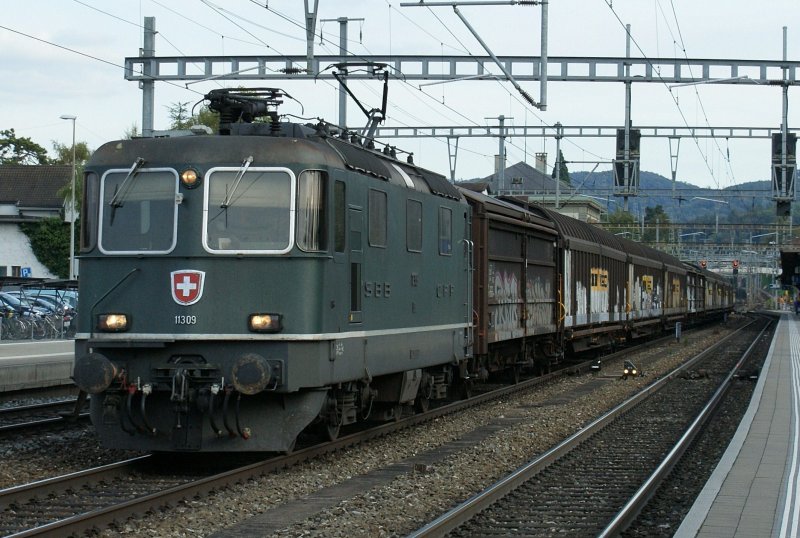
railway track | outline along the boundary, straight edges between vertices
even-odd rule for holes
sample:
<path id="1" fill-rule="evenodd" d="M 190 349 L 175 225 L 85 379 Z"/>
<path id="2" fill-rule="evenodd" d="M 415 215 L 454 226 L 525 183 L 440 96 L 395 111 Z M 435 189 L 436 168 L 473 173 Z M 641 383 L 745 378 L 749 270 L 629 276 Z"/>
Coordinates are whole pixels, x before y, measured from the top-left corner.
<path id="1" fill-rule="evenodd" d="M 750 352 L 754 342 L 752 325 L 719 343 L 603 416 L 560 444 L 412 534 L 415 538 L 433 536 L 504 536 L 509 535 L 542 536 L 565 535 L 588 536 L 616 536 L 632 522 L 689 445 L 722 398 L 730 381 Z M 757 329 L 763 332 L 768 322 L 763 321 Z"/>
<path id="2" fill-rule="evenodd" d="M 528 390 L 562 376 L 564 372 L 522 381 L 518 384 L 434 409 L 425 414 L 416 415 L 363 432 L 355 433 L 326 444 L 302 449 L 292 454 L 255 462 L 209 476 L 197 476 L 196 471 L 181 473 L 179 466 L 149 456 L 0 491 L 0 505 L 12 507 L 0 514 L 0 532 L 17 536 L 62 536 L 108 525 L 125 519 L 134 514 L 139 514 L 255 477 L 267 474 L 325 454 L 423 422 L 520 391 Z M 611 366 L 616 361 L 621 363 L 624 357 L 633 350 L 626 350 L 605 358 L 604 363 Z M 589 369 L 593 361 L 588 361 L 570 369 Z M 169 467 L 170 473 L 163 473 L 165 465 Z M 48 503 L 37 502 L 47 497 Z M 195 463 L 194 468 L 206 468 Z"/>
<path id="3" fill-rule="evenodd" d="M 88 411 L 81 411 L 78 415 L 74 414 L 77 399 L 69 399 L 50 402 L 16 406 L 0 408 L 0 435 L 11 433 L 17 433 L 21 431 L 29 431 L 57 424 L 63 424 L 80 420 L 88 420 L 89 416 Z"/>

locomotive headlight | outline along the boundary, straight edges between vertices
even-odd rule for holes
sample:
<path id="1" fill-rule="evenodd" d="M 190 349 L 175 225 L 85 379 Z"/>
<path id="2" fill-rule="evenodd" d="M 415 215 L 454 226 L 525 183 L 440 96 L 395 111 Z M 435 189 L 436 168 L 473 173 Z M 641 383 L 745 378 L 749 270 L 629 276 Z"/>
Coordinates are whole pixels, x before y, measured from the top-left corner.
<path id="1" fill-rule="evenodd" d="M 191 189 L 199 186 L 200 182 L 200 177 L 197 172 L 197 171 L 191 168 L 189 168 L 181 172 L 180 176 L 181 182 L 185 187 Z"/>
<path id="2" fill-rule="evenodd" d="M 98 321 L 97 326 L 98 330 L 106 332 L 122 332 L 128 330 L 129 320 L 127 314 L 115 313 L 108 313 L 98 315 Z"/>
<path id="3" fill-rule="evenodd" d="M 280 314 L 270 313 L 254 313 L 249 315 L 248 324 L 249 330 L 255 332 L 279 332 L 282 328 L 282 317 Z"/>

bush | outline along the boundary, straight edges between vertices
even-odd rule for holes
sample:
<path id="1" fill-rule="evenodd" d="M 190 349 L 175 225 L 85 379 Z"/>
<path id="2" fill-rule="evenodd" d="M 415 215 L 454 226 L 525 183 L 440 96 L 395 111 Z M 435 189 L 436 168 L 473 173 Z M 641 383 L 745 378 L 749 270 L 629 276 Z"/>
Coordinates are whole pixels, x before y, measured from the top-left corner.
<path id="1" fill-rule="evenodd" d="M 21 230 L 26 234 L 29 239 L 33 253 L 39 261 L 53 274 L 60 278 L 69 278 L 69 241 L 70 225 L 58 217 L 54 217 L 31 223 L 24 223 L 20 225 Z"/>

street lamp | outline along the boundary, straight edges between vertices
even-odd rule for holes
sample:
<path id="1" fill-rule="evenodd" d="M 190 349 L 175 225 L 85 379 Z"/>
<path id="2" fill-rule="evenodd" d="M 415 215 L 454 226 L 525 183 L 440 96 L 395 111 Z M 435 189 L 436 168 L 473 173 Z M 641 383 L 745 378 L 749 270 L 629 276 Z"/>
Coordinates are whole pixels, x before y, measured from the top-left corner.
<path id="1" fill-rule="evenodd" d="M 778 238 L 778 232 L 770 232 L 766 233 L 753 235 L 750 236 L 750 244 L 753 244 L 753 239 L 766 236 L 775 235 L 776 237 L 776 242 Z"/>
<path id="2" fill-rule="evenodd" d="M 688 201 L 698 200 L 715 203 L 715 204 L 730 204 L 727 201 L 710 198 L 705 197 L 695 196 Z M 719 232 L 719 205 L 715 206 L 715 235 L 718 236 Z"/>
<path id="3" fill-rule="evenodd" d="M 76 159 L 75 130 L 77 117 L 74 115 L 66 115 L 60 115 L 60 119 L 72 121 L 72 162 L 71 185 L 70 220 L 70 236 L 69 259 L 69 280 L 75 280 L 75 235 L 74 231 L 75 225 L 75 191 Z"/>
<path id="4" fill-rule="evenodd" d="M 678 235 L 679 239 L 685 237 L 695 236 L 695 242 L 697 242 L 696 236 L 701 235 L 705 235 L 705 232 L 699 231 L 695 232 L 688 233 L 680 234 Z"/>

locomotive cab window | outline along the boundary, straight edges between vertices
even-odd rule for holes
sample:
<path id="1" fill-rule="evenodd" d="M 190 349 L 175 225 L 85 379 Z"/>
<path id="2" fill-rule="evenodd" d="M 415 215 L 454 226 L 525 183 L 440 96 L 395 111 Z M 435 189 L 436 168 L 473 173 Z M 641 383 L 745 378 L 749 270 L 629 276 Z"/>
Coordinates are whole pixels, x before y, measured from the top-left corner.
<path id="1" fill-rule="evenodd" d="M 288 252 L 292 247 L 295 224 L 294 213 L 295 184 L 292 172 L 287 169 L 242 167 L 212 168 L 205 183 L 205 217 L 203 227 L 203 245 L 207 251 L 219 254 L 245 252 L 268 254 L 280 254 Z M 307 246 L 320 245 L 319 229 L 311 230 L 307 229 L 302 233 Z M 313 176 L 309 176 L 307 191 L 310 200 L 317 194 L 322 197 L 323 191 L 315 192 Z M 310 202 L 311 213 L 307 212 L 305 218 L 313 220 L 320 216 L 312 217 L 314 202 Z"/>
<path id="2" fill-rule="evenodd" d="M 81 252 L 86 252 L 92 249 L 96 246 L 98 227 L 99 197 L 100 182 L 97 173 L 90 172 L 85 175 L 82 204 L 83 209 L 80 221 L 81 228 L 80 235 Z"/>
<path id="3" fill-rule="evenodd" d="M 100 250 L 104 253 L 127 254 L 146 252 L 157 254 L 170 252 L 176 244 L 178 175 L 173 169 L 134 169 L 110 170 L 103 176 L 100 188 L 100 227 L 98 237 Z"/>
<path id="4" fill-rule="evenodd" d="M 301 172 L 298 181 L 297 206 L 297 242 L 300 249 L 311 252 L 325 251 L 327 248 L 326 209 L 326 175 L 323 171 L 311 170 Z"/>

